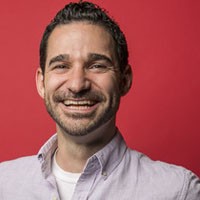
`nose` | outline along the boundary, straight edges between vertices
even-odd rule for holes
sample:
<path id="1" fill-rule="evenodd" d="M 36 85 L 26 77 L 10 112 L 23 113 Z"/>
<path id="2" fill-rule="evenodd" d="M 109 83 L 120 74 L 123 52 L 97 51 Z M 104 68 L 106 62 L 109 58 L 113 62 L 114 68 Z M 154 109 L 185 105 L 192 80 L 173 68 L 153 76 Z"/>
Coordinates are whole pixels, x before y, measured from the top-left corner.
<path id="1" fill-rule="evenodd" d="M 72 92 L 73 93 L 79 93 L 83 91 L 89 90 L 91 86 L 90 80 L 88 79 L 85 71 L 84 68 L 83 68 L 79 66 L 75 67 L 73 67 L 73 70 L 72 68 L 68 78 L 67 84 L 68 90 Z"/>

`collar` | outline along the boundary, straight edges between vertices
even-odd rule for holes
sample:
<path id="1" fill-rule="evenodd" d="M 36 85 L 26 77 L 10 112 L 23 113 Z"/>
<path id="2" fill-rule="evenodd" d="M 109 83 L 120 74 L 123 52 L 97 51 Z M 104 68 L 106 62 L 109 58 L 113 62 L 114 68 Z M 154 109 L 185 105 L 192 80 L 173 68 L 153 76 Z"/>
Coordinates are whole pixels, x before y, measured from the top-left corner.
<path id="1" fill-rule="evenodd" d="M 96 156 L 100 164 L 101 168 L 101 173 L 105 180 L 120 163 L 127 149 L 127 147 L 123 138 L 119 131 L 118 130 L 116 134 L 114 137 L 104 148 L 97 152 L 94 156 Z"/>
<path id="2" fill-rule="evenodd" d="M 114 137 L 106 146 L 89 158 L 87 162 L 83 171 L 83 173 L 89 170 L 89 166 L 93 163 L 97 163 L 96 167 L 97 166 L 100 166 L 101 173 L 104 179 L 106 179 L 114 169 L 118 166 L 122 159 L 124 154 L 125 154 L 127 147 L 122 136 L 118 130 Z M 56 152 L 57 146 L 57 134 L 54 134 L 41 148 L 38 153 L 38 160 L 39 160 L 41 164 L 41 168 L 43 176 L 46 178 L 52 173 L 51 170 L 51 163 L 55 150 Z"/>
<path id="3" fill-rule="evenodd" d="M 46 178 L 51 174 L 51 167 L 52 161 L 51 163 L 55 150 L 56 152 L 57 146 L 57 134 L 55 134 L 48 140 L 47 141 L 43 146 L 42 146 L 37 155 L 39 162 L 40 160 L 42 173 L 45 179 Z"/>

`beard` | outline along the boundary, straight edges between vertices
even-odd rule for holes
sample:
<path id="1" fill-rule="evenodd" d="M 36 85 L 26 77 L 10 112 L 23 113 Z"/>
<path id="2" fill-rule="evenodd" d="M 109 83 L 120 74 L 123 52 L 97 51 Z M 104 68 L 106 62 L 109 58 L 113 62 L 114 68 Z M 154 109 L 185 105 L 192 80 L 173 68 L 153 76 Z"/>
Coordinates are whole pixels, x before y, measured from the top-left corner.
<path id="1" fill-rule="evenodd" d="M 66 134 L 73 136 L 83 136 L 88 134 L 95 130 L 104 124 L 108 121 L 114 116 L 115 116 L 119 107 L 120 101 L 120 95 L 117 93 L 113 93 L 106 97 L 101 92 L 95 91 L 91 91 L 81 92 L 76 94 L 70 93 L 66 94 L 63 92 L 58 91 L 51 97 L 45 94 L 45 103 L 47 111 L 62 131 Z M 85 113 L 74 112 L 74 113 L 65 112 L 59 108 L 60 103 L 64 105 L 64 100 L 70 99 L 77 100 L 86 99 L 95 102 L 99 104 L 96 109 L 91 112 Z"/>

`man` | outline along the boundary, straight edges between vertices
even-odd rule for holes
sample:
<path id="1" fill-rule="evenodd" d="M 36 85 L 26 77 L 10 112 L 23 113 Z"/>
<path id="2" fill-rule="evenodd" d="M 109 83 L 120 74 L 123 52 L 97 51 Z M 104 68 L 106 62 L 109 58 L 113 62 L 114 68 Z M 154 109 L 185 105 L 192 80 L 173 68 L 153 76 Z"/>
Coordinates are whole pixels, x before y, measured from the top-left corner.
<path id="1" fill-rule="evenodd" d="M 46 27 L 40 46 L 40 67 L 37 71 L 36 80 L 38 92 L 44 100 L 48 112 L 56 123 L 57 133 L 50 138 L 40 150 L 37 156 L 26 157 L 11 161 L 5 162 L 0 165 L 0 200 L 33 200 L 37 199 L 48 200 L 86 199 L 101 200 L 126 200 L 130 199 L 141 200 L 200 200 L 200 179 L 191 172 L 180 167 L 152 160 L 140 153 L 127 148 L 123 139 L 116 127 L 115 120 L 121 97 L 129 91 L 132 81 L 131 69 L 128 63 L 128 53 L 126 41 L 124 35 L 116 23 L 99 7 L 89 2 L 69 3 L 59 12 L 51 23 Z"/>

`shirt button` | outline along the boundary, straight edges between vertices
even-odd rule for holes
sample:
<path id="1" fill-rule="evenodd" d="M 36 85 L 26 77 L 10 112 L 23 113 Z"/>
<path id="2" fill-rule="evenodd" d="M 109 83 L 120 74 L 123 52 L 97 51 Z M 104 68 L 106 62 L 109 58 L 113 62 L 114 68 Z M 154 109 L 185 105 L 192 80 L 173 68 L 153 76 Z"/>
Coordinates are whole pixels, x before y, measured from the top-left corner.
<path id="1" fill-rule="evenodd" d="M 107 176 L 107 172 L 103 171 L 102 174 L 103 176 Z"/>
<path id="2" fill-rule="evenodd" d="M 53 200 L 57 200 L 57 197 L 54 196 L 52 199 Z"/>

